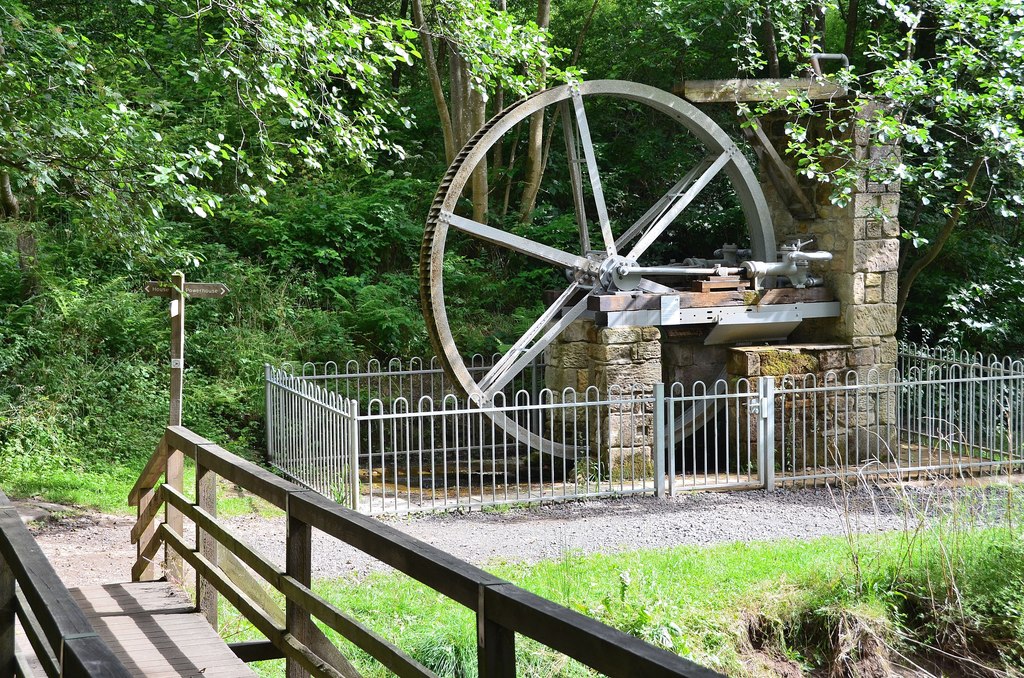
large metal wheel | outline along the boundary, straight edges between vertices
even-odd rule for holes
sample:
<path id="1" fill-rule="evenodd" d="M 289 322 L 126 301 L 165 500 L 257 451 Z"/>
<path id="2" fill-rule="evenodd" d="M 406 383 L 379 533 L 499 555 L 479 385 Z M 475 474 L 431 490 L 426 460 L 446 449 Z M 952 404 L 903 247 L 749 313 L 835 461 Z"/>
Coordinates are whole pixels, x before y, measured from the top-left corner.
<path id="1" fill-rule="evenodd" d="M 724 130 L 691 104 L 667 92 L 634 82 L 600 80 L 573 84 L 542 91 L 516 103 L 492 118 L 463 148 L 451 166 L 437 192 L 428 217 L 420 257 L 420 286 L 421 304 L 431 341 L 447 373 L 465 394 L 482 405 L 490 402 L 572 322 L 586 312 L 589 296 L 615 289 L 615 272 L 624 263 L 636 264 L 716 176 L 726 174 L 746 219 L 753 259 L 775 261 L 776 245 L 767 204 L 752 168 Z M 535 113 L 551 107 L 561 116 L 580 240 L 579 251 L 566 251 L 457 215 L 455 209 L 475 168 L 509 130 Z M 485 375 L 475 378 L 468 369 L 453 336 L 446 310 L 444 286 L 444 263 L 449 229 L 455 229 L 474 239 L 530 257 L 568 272 L 570 281 L 564 292 L 530 327 Z M 609 220 L 597 155 L 585 109 L 600 105 L 602 98 L 626 99 L 650 107 L 680 124 L 706 149 L 706 156 L 680 178 L 643 216 L 616 235 Z M 586 205 L 591 205 L 600 233 L 600 242 L 592 243 Z M 674 291 L 648 279 L 641 279 L 636 287 L 654 293 Z M 582 293 L 583 298 L 568 305 Z"/>

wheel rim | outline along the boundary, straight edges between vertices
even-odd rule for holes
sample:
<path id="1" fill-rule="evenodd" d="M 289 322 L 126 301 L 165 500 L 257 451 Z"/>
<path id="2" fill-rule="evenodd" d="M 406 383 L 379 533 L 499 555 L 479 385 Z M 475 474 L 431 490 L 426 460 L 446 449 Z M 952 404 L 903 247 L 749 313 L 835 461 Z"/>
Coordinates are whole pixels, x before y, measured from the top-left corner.
<path id="1" fill-rule="evenodd" d="M 768 207 L 753 170 L 726 132 L 692 104 L 665 91 L 637 83 L 609 80 L 598 80 L 553 88 L 535 94 L 499 112 L 465 145 L 449 169 L 436 194 L 427 221 L 420 257 L 420 288 L 421 304 L 432 344 L 450 378 L 474 401 L 488 403 L 523 367 L 527 355 L 537 356 L 569 323 L 584 312 L 588 297 L 601 287 L 596 285 L 561 318 L 555 318 L 560 307 L 584 286 L 579 277 L 598 277 L 601 264 L 614 256 L 638 259 L 707 185 L 720 173 L 727 175 L 745 216 L 754 260 L 775 260 L 776 244 Z M 563 251 L 454 215 L 455 207 L 477 165 L 512 127 L 550 106 L 560 106 L 565 130 L 573 126 L 583 152 L 584 172 L 570 170 L 574 196 L 582 194 L 584 180 L 589 185 L 601 234 L 600 253 L 591 257 Z M 448 232 L 452 227 L 476 238 L 576 272 L 578 278 L 495 366 L 479 380 L 473 378 L 463 360 L 449 325 L 444 296 L 443 266 Z M 617 238 L 611 230 L 605 206 L 599 168 L 589 130 L 584 98 L 606 97 L 637 102 L 663 114 L 684 127 L 706 150 L 708 154 L 642 217 Z M 584 208 L 576 204 L 582 239 L 589 239 L 589 222 L 579 217 Z M 514 427 L 518 436 L 526 432 L 501 416 L 495 418 L 499 425 Z M 581 242 L 581 248 L 585 253 L 587 243 Z"/>

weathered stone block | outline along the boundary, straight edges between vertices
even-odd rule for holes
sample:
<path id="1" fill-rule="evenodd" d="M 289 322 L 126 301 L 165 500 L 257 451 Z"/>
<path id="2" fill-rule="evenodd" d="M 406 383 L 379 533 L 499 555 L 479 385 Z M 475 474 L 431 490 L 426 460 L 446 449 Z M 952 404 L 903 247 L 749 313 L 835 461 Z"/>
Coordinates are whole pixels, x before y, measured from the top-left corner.
<path id="1" fill-rule="evenodd" d="M 658 341 L 647 341 L 632 345 L 630 348 L 631 359 L 637 362 L 641 361 L 656 360 L 660 362 L 662 354 L 661 345 Z"/>
<path id="2" fill-rule="evenodd" d="M 870 366 L 876 364 L 876 358 L 877 354 L 876 349 L 873 347 L 857 348 L 850 351 L 847 356 L 847 363 L 849 367 Z"/>
<path id="3" fill-rule="evenodd" d="M 564 343 L 557 352 L 560 364 L 563 368 L 581 368 L 586 369 L 589 365 L 589 357 L 588 344 L 583 342 Z"/>
<path id="4" fill-rule="evenodd" d="M 841 349 L 822 350 L 818 355 L 819 366 L 821 370 L 826 371 L 840 369 L 846 367 L 846 351 Z"/>
<path id="5" fill-rule="evenodd" d="M 748 350 L 741 348 L 733 348 L 730 351 L 727 367 L 728 374 L 732 376 L 747 377 L 756 376 L 760 376 L 760 353 L 754 350 Z"/>
<path id="6" fill-rule="evenodd" d="M 846 311 L 847 317 L 847 328 L 851 336 L 861 336 L 884 337 L 895 335 L 897 321 L 895 304 L 879 303 L 847 307 Z"/>
<path id="7" fill-rule="evenodd" d="M 882 291 L 880 287 L 871 287 L 866 289 L 865 294 L 865 303 L 872 304 L 882 302 Z"/>
<path id="8" fill-rule="evenodd" d="M 865 287 L 876 287 L 881 286 L 882 282 L 882 274 L 878 273 L 868 273 L 864 275 Z"/>
<path id="9" fill-rule="evenodd" d="M 895 271 L 898 267 L 899 253 L 899 242 L 894 239 L 882 239 L 856 242 L 854 246 L 854 267 L 856 271 L 871 272 Z"/>
<path id="10" fill-rule="evenodd" d="M 602 344 L 631 344 L 642 340 L 642 328 L 636 327 L 609 327 L 598 329 L 598 342 Z"/>
<path id="11" fill-rule="evenodd" d="M 660 341 L 661 337 L 661 333 L 659 327 L 641 327 L 642 339 L 645 341 Z"/>
<path id="12" fill-rule="evenodd" d="M 898 275 L 895 271 L 884 274 L 883 281 L 883 301 L 886 303 L 896 303 L 898 296 Z"/>
<path id="13" fill-rule="evenodd" d="M 852 203 L 854 207 L 854 213 L 855 217 L 866 218 L 876 218 L 880 215 L 882 195 L 878 194 L 862 193 L 853 196 Z"/>
<path id="14" fill-rule="evenodd" d="M 883 220 L 883 236 L 889 238 L 897 238 L 900 234 L 900 226 L 898 218 L 894 215 Z"/>
<path id="15" fill-rule="evenodd" d="M 560 342 L 580 342 L 587 341 L 588 337 L 588 332 L 593 325 L 593 322 L 589 320 L 577 320 L 567 326 L 560 336 Z"/>
<path id="16" fill-rule="evenodd" d="M 898 355 L 898 343 L 897 339 L 887 338 L 881 340 L 879 352 L 879 361 L 880 365 L 886 368 L 895 365 Z"/>
<path id="17" fill-rule="evenodd" d="M 879 239 L 883 237 L 883 219 L 866 219 L 865 224 L 865 237 L 868 239 Z"/>
<path id="18" fill-rule="evenodd" d="M 814 355 L 780 349 L 764 349 L 760 355 L 760 375 L 767 376 L 801 375 L 820 371 L 818 360 Z"/>
<path id="19" fill-rule="evenodd" d="M 615 364 L 627 364 L 632 362 L 631 345 L 625 344 L 579 344 L 585 349 L 589 348 L 588 355 L 591 361 L 598 363 Z"/>
<path id="20" fill-rule="evenodd" d="M 661 362 L 650 361 L 642 364 L 620 364 L 596 365 L 594 369 L 595 381 L 598 386 L 602 390 L 613 385 L 628 387 L 633 385 L 650 386 L 659 381 L 661 376 Z"/>

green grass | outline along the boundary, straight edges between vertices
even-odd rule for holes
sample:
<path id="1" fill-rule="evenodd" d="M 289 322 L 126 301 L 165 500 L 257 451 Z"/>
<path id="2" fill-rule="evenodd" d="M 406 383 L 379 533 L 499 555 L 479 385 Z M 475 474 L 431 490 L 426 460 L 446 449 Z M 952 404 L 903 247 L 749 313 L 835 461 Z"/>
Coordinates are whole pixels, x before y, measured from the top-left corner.
<path id="1" fill-rule="evenodd" d="M 1024 542 L 1012 527 L 965 528 L 963 522 L 946 522 L 910 532 L 823 538 L 810 541 L 757 542 L 596 555 L 567 552 L 558 560 L 529 565 L 502 562 L 487 569 L 525 588 L 674 652 L 731 675 L 773 675 L 772 662 L 784 661 L 803 669 L 856 665 L 880 655 L 887 658 L 899 653 L 928 658 L 936 654 L 929 647 L 1013 670 L 1024 667 L 1021 650 L 1024 646 Z M 317 591 L 442 676 L 475 676 L 475 623 L 473 614 L 402 574 L 374 574 L 359 580 L 317 581 Z M 587 670 L 533 641 L 518 639 L 519 676 L 590 676 Z M 236 639 L 256 636 L 238 616 L 225 608 L 221 630 Z M 370 676 L 388 675 L 368 657 L 342 643 L 361 671 Z M 280 662 L 261 667 L 263 675 L 280 675 Z"/>

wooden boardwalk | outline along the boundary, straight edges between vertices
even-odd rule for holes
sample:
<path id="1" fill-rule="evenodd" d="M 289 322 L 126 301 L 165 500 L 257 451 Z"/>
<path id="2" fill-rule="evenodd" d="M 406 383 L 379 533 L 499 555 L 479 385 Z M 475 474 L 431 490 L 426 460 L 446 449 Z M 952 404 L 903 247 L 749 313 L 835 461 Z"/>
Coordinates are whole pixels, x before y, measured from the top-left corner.
<path id="1" fill-rule="evenodd" d="M 201 614 L 197 613 L 194 604 L 178 586 L 165 582 L 135 582 L 84 587 L 70 590 L 72 595 L 101 638 L 134 676 L 157 677 L 173 676 L 233 678 L 254 676 L 254 672 L 233 653 Z"/>

